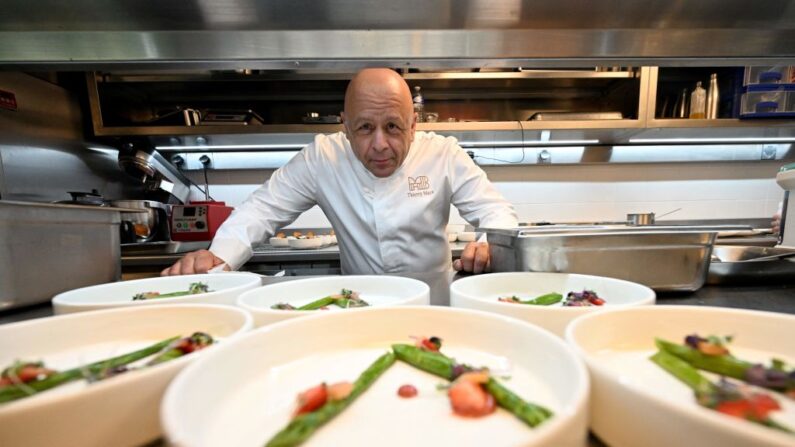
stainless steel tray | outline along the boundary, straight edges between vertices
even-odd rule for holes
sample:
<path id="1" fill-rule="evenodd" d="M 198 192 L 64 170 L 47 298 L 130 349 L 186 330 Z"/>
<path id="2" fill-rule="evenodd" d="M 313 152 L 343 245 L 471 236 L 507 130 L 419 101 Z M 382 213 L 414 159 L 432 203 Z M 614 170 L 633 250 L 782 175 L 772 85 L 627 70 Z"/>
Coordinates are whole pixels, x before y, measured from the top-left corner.
<path id="1" fill-rule="evenodd" d="M 793 252 L 795 249 L 789 248 L 749 246 L 723 246 L 719 245 L 714 247 L 708 272 L 707 284 L 776 284 L 795 283 L 795 258 L 764 261 L 752 261 L 756 258 L 778 254 Z"/>
<path id="2" fill-rule="evenodd" d="M 659 291 L 695 291 L 705 283 L 711 252 L 718 231 L 697 229 L 690 227 L 640 227 L 606 226 L 579 227 L 574 226 L 565 228 L 543 227 L 514 229 L 510 230 L 484 229 L 488 236 L 491 254 L 491 269 L 496 272 L 516 271 L 561 272 L 586 274 L 618 278 L 640 283 Z"/>

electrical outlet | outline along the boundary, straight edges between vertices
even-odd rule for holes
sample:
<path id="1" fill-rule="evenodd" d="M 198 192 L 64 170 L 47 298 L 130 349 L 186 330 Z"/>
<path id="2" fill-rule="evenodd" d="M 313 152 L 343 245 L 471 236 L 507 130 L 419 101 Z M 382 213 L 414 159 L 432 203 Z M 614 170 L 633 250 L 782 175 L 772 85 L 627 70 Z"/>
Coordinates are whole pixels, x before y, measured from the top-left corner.
<path id="1" fill-rule="evenodd" d="M 777 155 L 777 149 L 776 145 L 763 145 L 761 153 L 761 160 L 775 160 Z"/>

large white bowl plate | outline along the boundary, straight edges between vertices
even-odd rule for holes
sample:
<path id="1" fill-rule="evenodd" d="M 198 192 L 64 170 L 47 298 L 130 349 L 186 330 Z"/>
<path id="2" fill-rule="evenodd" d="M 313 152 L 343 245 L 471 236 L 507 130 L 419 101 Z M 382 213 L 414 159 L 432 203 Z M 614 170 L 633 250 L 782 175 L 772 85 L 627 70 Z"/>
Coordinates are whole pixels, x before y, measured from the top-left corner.
<path id="1" fill-rule="evenodd" d="M 537 325 L 562 337 L 567 324 L 580 315 L 626 306 L 650 305 L 655 303 L 655 294 L 653 290 L 643 285 L 623 280 L 597 276 L 561 273 L 515 272 L 513 273 L 498 273 L 468 277 L 453 282 L 450 288 L 451 306 L 481 310 L 514 317 Z M 565 297 L 571 291 L 580 292 L 585 289 L 595 291 L 605 302 L 604 306 L 581 307 L 563 307 L 562 303 L 546 306 L 499 302 L 497 298 L 515 295 L 524 300 L 530 299 L 549 293 L 560 293 Z"/>
<path id="2" fill-rule="evenodd" d="M 188 362 L 216 348 L 210 348 L 142 371 L 133 371 L 90 385 L 83 381 L 66 384 L 38 395 L 0 405 L 0 446 L 85 446 L 140 445 L 155 439 L 161 434 L 157 416 L 161 397 L 168 383 Z M 63 370 L 136 350 L 177 335 L 187 336 L 196 331 L 203 331 L 221 339 L 223 343 L 252 327 L 251 316 L 243 310 L 228 306 L 206 305 L 172 305 L 108 310 L 32 320 L 0 326 L 0 365 L 10 365 L 16 360 L 43 360 L 49 368 Z"/>
<path id="3" fill-rule="evenodd" d="M 253 313 L 255 325 L 260 326 L 298 317 L 308 316 L 320 312 L 347 312 L 358 309 L 342 309 L 333 305 L 326 310 L 306 311 L 277 310 L 271 308 L 274 304 L 287 303 L 299 307 L 326 296 L 340 293 L 343 288 L 358 292 L 360 297 L 373 307 L 408 305 L 428 305 L 430 298 L 430 290 L 428 284 L 415 279 L 393 276 L 329 276 L 279 282 L 267 285 L 244 293 L 237 299 L 237 305 Z"/>
<path id="4" fill-rule="evenodd" d="M 55 296 L 52 301 L 55 313 L 60 314 L 83 311 L 111 308 L 169 304 L 198 303 L 203 304 L 224 304 L 233 305 L 239 295 L 262 284 L 262 277 L 256 274 L 241 272 L 225 272 L 223 273 L 174 276 L 150 278 L 109 283 L 72 290 Z M 187 296 L 133 301 L 133 295 L 153 291 L 166 293 L 189 290 L 190 283 L 201 282 L 209 286 L 210 292 Z"/>
<path id="5" fill-rule="evenodd" d="M 553 410 L 556 416 L 535 429 L 531 429 L 503 409 L 481 419 L 460 418 L 452 414 L 445 392 L 437 390 L 436 385 L 446 381 L 398 361 L 343 413 L 315 433 L 306 444 L 315 446 L 366 445 L 393 446 L 420 445 L 544 445 L 567 446 L 583 445 L 586 438 L 588 381 L 585 367 L 562 340 L 522 321 L 458 308 L 412 307 L 376 308 L 306 317 L 268 326 L 210 353 L 178 377 L 166 393 L 162 409 L 164 427 L 171 442 L 181 446 L 211 446 L 216 445 L 261 446 L 289 422 L 298 392 L 323 382 L 352 381 L 394 343 L 411 342 L 410 335 L 435 335 L 444 338 L 443 351 L 460 361 L 488 366 L 512 377 L 504 383 L 517 394 Z M 408 383 L 417 387 L 419 395 L 412 399 L 402 399 L 395 394 L 399 386 Z"/>
<path id="6" fill-rule="evenodd" d="M 694 400 L 693 391 L 648 359 L 656 350 L 654 343 L 655 336 L 679 343 L 689 334 L 710 335 L 735 335 L 730 348 L 734 356 L 768 364 L 771 358 L 780 358 L 792 366 L 795 360 L 795 316 L 756 311 L 688 306 L 656 306 L 618 310 L 579 317 L 568 327 L 566 337 L 587 361 L 593 383 L 591 429 L 611 447 L 634 446 L 654 447 L 689 445 L 702 447 L 755 446 L 795 446 L 795 437 L 701 407 Z M 792 400 L 777 395 L 785 411 L 773 413 L 778 421 L 795 428 L 795 405 Z M 716 376 L 705 371 L 704 375 L 716 380 Z"/>

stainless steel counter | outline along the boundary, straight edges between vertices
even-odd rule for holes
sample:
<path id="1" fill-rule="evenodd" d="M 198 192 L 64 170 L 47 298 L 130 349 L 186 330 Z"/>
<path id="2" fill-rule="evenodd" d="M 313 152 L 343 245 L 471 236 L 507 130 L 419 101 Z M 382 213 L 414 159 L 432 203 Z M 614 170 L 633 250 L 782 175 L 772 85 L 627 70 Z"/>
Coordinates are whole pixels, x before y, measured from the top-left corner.
<path id="1" fill-rule="evenodd" d="M 339 249 L 337 245 L 319 249 L 301 250 L 286 248 L 276 248 L 266 244 L 254 246 L 254 253 L 248 263 L 272 263 L 295 262 L 324 261 L 339 261 Z M 122 255 L 122 268 L 129 266 L 169 266 L 182 257 L 186 253 L 152 253 L 146 254 Z M 451 243 L 451 253 L 454 258 L 459 257 L 467 243 L 463 242 Z"/>

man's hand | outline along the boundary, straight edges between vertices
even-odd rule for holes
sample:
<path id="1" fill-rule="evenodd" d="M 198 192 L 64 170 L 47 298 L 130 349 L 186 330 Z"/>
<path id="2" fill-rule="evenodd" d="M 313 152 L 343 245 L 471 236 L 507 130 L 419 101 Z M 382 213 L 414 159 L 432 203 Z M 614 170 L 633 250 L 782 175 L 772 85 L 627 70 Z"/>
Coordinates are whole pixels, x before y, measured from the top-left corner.
<path id="1" fill-rule="evenodd" d="M 771 229 L 773 234 L 779 234 L 780 232 L 781 218 L 781 214 L 782 213 L 778 212 L 772 217 L 771 225 Z"/>
<path id="2" fill-rule="evenodd" d="M 490 272 L 490 263 L 489 246 L 487 242 L 470 242 L 464 249 L 460 258 L 454 261 L 453 266 L 456 271 L 462 271 L 476 274 L 486 272 Z"/>
<path id="3" fill-rule="evenodd" d="M 226 262 L 207 250 L 199 250 L 187 254 L 171 266 L 165 269 L 161 272 L 161 276 L 184 275 L 188 274 L 205 273 L 209 270 Z M 225 270 L 230 270 L 229 266 L 225 266 Z"/>

